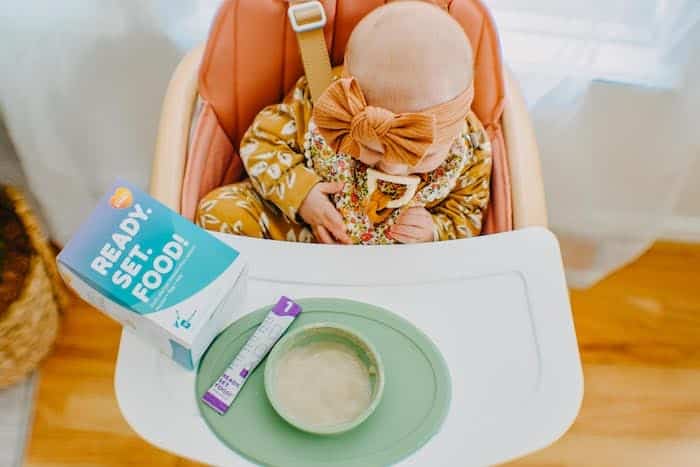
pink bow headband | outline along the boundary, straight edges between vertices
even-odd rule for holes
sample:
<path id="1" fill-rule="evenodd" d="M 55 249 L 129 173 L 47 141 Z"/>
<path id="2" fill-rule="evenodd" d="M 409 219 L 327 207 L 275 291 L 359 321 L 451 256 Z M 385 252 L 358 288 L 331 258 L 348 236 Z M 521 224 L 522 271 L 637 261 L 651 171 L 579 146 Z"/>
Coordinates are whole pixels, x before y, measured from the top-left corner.
<path id="1" fill-rule="evenodd" d="M 316 125 L 328 144 L 337 152 L 347 153 L 356 158 L 360 156 L 360 146 L 370 147 L 374 143 L 380 143 L 384 151 L 384 156 L 393 161 L 415 166 L 420 162 L 432 144 L 455 136 L 449 133 L 455 124 L 465 119 L 470 109 L 474 94 L 473 84 L 452 100 L 418 112 L 396 114 L 382 107 L 369 106 L 356 79 L 352 77 L 344 77 L 333 82 L 324 92 L 314 106 L 313 117 Z"/>

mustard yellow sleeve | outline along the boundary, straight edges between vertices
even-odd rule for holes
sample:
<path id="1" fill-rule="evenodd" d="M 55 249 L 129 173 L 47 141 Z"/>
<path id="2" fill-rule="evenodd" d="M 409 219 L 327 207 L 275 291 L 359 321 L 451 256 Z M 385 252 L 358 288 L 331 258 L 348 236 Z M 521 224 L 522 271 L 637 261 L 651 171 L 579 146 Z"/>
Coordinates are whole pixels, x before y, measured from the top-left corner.
<path id="1" fill-rule="evenodd" d="M 253 185 L 263 198 L 269 201 L 279 208 L 283 214 L 291 220 L 295 220 L 300 206 L 313 186 L 322 180 L 317 174 L 305 166 L 304 145 L 304 138 L 311 113 L 311 102 L 305 79 L 301 78 L 297 84 L 281 104 L 268 106 L 259 113 L 241 140 L 240 156 Z"/>
<path id="2" fill-rule="evenodd" d="M 485 130 L 473 113 L 467 117 L 468 129 L 468 135 L 465 139 L 471 155 L 460 175 L 454 189 L 446 199 L 430 209 L 435 227 L 435 240 L 443 240 L 466 238 L 476 236 L 481 233 L 483 216 L 489 202 L 490 190 L 490 180 L 492 164 L 491 145 Z"/>

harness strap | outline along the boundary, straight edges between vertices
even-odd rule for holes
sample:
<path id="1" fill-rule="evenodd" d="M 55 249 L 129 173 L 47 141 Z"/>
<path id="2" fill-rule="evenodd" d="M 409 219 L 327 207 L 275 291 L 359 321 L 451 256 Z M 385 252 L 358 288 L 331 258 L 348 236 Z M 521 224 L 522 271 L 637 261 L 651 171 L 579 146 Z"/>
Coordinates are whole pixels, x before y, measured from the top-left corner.
<path id="1" fill-rule="evenodd" d="M 315 102 L 325 90 L 331 82 L 332 70 L 323 30 L 327 20 L 324 8 L 318 0 L 290 0 L 288 15 L 291 26 L 297 37 L 302 60 L 312 99 Z"/>

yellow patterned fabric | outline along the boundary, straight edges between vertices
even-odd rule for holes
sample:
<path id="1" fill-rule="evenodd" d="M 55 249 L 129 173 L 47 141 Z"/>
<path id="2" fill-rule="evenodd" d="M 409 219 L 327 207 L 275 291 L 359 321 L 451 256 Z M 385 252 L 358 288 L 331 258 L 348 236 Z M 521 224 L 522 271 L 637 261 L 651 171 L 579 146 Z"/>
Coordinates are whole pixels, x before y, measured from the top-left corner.
<path id="1" fill-rule="evenodd" d="M 379 225 L 373 225 L 353 205 L 366 187 L 366 166 L 347 155 L 334 153 L 320 135 L 311 121 L 312 103 L 306 80 L 303 76 L 281 104 L 268 106 L 259 113 L 241 141 L 240 155 L 249 177 L 246 181 L 220 188 L 206 195 L 200 203 L 196 217 L 197 223 L 206 229 L 255 237 L 295 241 L 314 241 L 310 229 L 297 215 L 300 206 L 313 186 L 318 182 L 344 180 L 352 185 L 333 199 L 346 222 L 348 232 L 355 243 L 374 244 L 395 243 L 387 234 L 389 228 L 400 214 L 401 209 L 396 209 Z M 465 121 L 464 129 L 455 140 L 444 163 L 432 172 L 422 174 L 419 189 L 409 206 L 424 206 L 432 215 L 435 226 L 435 239 L 442 240 L 471 237 L 481 233 L 483 215 L 489 200 L 489 186 L 491 170 L 491 146 L 484 128 L 471 111 Z M 335 78 L 341 73 L 335 69 Z M 348 178 L 347 173 L 357 174 Z"/>
<path id="2" fill-rule="evenodd" d="M 251 237 L 311 243 L 315 240 L 310 228 L 300 223 L 292 222 L 285 216 L 272 204 L 262 198 L 252 185 L 250 179 L 245 181 L 221 187 L 211 192 L 201 201 L 197 218 L 198 225 L 214 231 Z"/>

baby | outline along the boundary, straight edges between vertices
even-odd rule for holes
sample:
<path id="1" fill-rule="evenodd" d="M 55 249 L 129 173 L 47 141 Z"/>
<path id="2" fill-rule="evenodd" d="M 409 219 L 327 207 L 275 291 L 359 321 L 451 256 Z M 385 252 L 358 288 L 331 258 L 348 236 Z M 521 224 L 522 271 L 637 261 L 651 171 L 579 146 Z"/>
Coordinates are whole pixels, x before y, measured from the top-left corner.
<path id="1" fill-rule="evenodd" d="M 304 242 L 381 244 L 421 242 L 469 237 L 480 234 L 484 211 L 488 203 L 491 166 L 491 148 L 484 128 L 470 109 L 473 93 L 472 51 L 468 39 L 459 24 L 440 8 L 421 1 L 394 2 L 370 12 L 355 28 L 347 44 L 344 69 L 334 69 L 334 81 L 313 106 L 306 80 L 303 76 L 282 103 L 262 109 L 241 141 L 240 155 L 250 179 L 212 191 L 200 203 L 196 218 L 199 225 L 207 229 L 255 237 Z"/>

